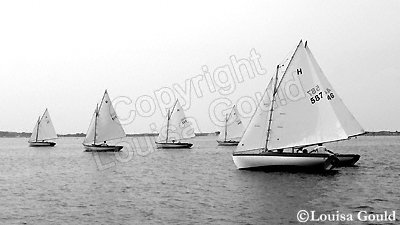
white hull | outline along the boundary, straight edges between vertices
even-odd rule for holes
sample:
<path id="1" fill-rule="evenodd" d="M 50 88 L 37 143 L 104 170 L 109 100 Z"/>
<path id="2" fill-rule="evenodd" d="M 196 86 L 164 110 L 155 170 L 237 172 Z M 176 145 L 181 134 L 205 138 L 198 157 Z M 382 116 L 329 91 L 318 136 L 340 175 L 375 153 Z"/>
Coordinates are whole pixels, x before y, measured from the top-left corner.
<path id="1" fill-rule="evenodd" d="M 88 152 L 115 152 L 119 151 L 124 147 L 122 146 L 114 146 L 96 145 L 84 145 L 85 151 Z"/>
<path id="2" fill-rule="evenodd" d="M 44 141 L 42 142 L 29 142 L 29 146 L 32 147 L 52 147 L 56 145 L 56 143 L 54 142 L 50 142 Z"/>
<path id="3" fill-rule="evenodd" d="M 184 143 L 178 142 L 174 143 L 170 142 L 164 143 L 160 142 L 156 142 L 157 149 L 158 148 L 170 149 L 187 148 L 191 148 L 193 144 L 191 143 Z"/>
<path id="4" fill-rule="evenodd" d="M 322 171 L 329 170 L 335 167 L 337 161 L 337 157 L 327 154 L 315 154 L 293 153 L 274 153 L 252 154 L 242 154 L 234 153 L 233 160 L 238 169 L 265 169 L 282 168 L 293 169 L 310 169 Z"/>

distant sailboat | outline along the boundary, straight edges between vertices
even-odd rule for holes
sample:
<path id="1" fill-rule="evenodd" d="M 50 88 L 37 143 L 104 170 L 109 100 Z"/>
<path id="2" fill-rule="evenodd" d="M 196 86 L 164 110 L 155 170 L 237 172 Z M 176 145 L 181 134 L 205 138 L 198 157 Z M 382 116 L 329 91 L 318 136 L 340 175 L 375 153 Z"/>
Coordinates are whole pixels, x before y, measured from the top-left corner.
<path id="1" fill-rule="evenodd" d="M 239 141 L 242 136 L 244 131 L 244 127 L 241 120 L 236 107 L 234 105 L 229 114 L 226 114 L 225 117 L 223 130 L 220 134 L 217 141 L 218 145 L 225 146 L 233 146 L 238 145 Z"/>
<path id="2" fill-rule="evenodd" d="M 276 76 L 268 86 L 263 98 L 258 106 L 242 139 L 233 155 L 233 160 L 238 169 L 285 168 L 320 170 L 330 170 L 338 164 L 339 159 L 335 155 L 325 151 L 321 152 L 305 151 L 305 147 L 347 139 L 352 136 L 361 135 L 364 131 L 343 103 L 326 78 L 313 56 L 307 45 L 300 41 L 281 78 L 278 77 L 280 66 L 278 64 Z M 269 93 L 272 98 L 271 102 L 266 101 Z M 284 149 L 292 149 L 292 152 L 285 152 Z"/>
<path id="3" fill-rule="evenodd" d="M 57 134 L 56 133 L 49 113 L 47 108 L 41 118 L 40 116 L 38 120 L 36 123 L 31 136 L 29 140 L 29 145 L 32 147 L 42 147 L 53 146 L 57 144 L 54 142 L 48 141 L 58 138 Z"/>
<path id="4" fill-rule="evenodd" d="M 172 108 L 168 110 L 166 120 L 160 131 L 156 144 L 157 148 L 191 148 L 193 144 L 186 142 L 181 142 L 181 140 L 188 139 L 195 137 L 194 130 L 184 114 L 184 111 L 178 100 L 177 100 Z"/>
<path id="5" fill-rule="evenodd" d="M 108 145 L 106 142 L 110 140 L 126 137 L 125 133 L 114 109 L 108 93 L 106 89 L 99 107 L 98 105 L 97 105 L 94 113 L 87 133 L 85 139 L 83 143 L 86 151 L 91 152 L 100 152 L 115 151 L 119 151 L 124 147 L 122 146 Z"/>

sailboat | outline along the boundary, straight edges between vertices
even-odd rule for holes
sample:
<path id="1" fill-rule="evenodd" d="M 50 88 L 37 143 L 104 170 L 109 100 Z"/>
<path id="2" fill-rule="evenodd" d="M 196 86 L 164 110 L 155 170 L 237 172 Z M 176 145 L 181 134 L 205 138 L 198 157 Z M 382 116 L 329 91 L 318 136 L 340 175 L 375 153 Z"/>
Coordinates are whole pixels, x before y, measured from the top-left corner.
<path id="1" fill-rule="evenodd" d="M 108 93 L 106 89 L 103 96 L 100 105 L 101 106 L 97 105 L 90 124 L 85 138 L 83 144 L 85 151 L 92 152 L 106 152 L 113 151 L 111 152 L 120 151 L 124 146 L 112 145 L 108 145 L 107 141 L 126 137 L 125 133 L 114 109 Z"/>
<path id="2" fill-rule="evenodd" d="M 314 171 L 325 171 L 333 169 L 339 162 L 338 155 L 325 151 L 321 152 L 309 151 L 305 148 L 312 146 L 343 140 L 365 133 L 362 128 L 344 104 L 323 73 L 307 45 L 300 41 L 287 65 L 278 65 L 275 77 L 271 81 L 266 90 L 263 97 L 254 114 L 236 150 L 233 154 L 233 160 L 238 169 L 269 169 L 273 168 L 286 169 L 302 169 Z M 286 67 L 280 78 L 278 75 L 281 67 Z M 271 101 L 267 98 L 271 96 Z"/>
<path id="3" fill-rule="evenodd" d="M 230 113 L 225 115 L 224 123 L 223 132 L 221 132 L 217 141 L 219 146 L 234 146 L 238 145 L 239 141 L 242 136 L 244 131 L 244 127 L 238 113 L 236 106 L 233 106 L 230 112 Z"/>
<path id="4" fill-rule="evenodd" d="M 31 136 L 28 142 L 31 147 L 42 147 L 55 146 L 56 144 L 55 142 L 49 141 L 58 138 L 58 137 L 55 131 L 55 130 L 47 108 L 42 116 L 43 117 L 39 117 L 36 123 Z"/>
<path id="5" fill-rule="evenodd" d="M 187 119 L 184 113 L 184 111 L 178 100 L 176 100 L 175 104 L 168 110 L 166 120 L 159 133 L 156 143 L 157 148 L 163 148 L 167 149 L 174 148 L 191 148 L 193 144 L 186 142 L 181 142 L 181 140 L 189 139 L 195 137 L 194 130 L 191 125 L 191 124 Z"/>

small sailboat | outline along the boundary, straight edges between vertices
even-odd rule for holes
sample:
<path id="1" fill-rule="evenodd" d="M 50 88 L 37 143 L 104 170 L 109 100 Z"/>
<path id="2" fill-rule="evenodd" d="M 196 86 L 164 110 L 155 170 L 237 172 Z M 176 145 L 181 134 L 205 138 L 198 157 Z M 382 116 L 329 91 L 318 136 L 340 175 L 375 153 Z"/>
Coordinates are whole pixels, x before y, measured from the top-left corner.
<path id="1" fill-rule="evenodd" d="M 236 106 L 233 106 L 233 107 L 229 114 L 226 114 L 225 117 L 223 130 L 220 134 L 217 141 L 219 146 L 237 146 L 242 136 L 244 131 L 244 127 L 241 120 L 238 112 Z"/>
<path id="2" fill-rule="evenodd" d="M 120 151 L 124 146 L 112 145 L 108 145 L 107 141 L 126 137 L 125 133 L 114 109 L 108 93 L 106 89 L 101 101 L 100 105 L 101 106 L 97 105 L 90 124 L 88 131 L 84 140 L 83 144 L 85 151 L 92 152 L 111 152 Z"/>
<path id="3" fill-rule="evenodd" d="M 195 137 L 194 130 L 191 125 L 191 124 L 187 119 L 184 113 L 184 111 L 178 100 L 177 100 L 172 108 L 168 110 L 166 120 L 159 133 L 156 143 L 157 148 L 171 149 L 174 148 L 191 148 L 193 144 L 186 142 L 181 142 L 182 140 L 189 139 Z"/>
<path id="4" fill-rule="evenodd" d="M 31 136 L 28 142 L 31 147 L 51 147 L 56 145 L 56 143 L 48 140 L 51 140 L 59 138 L 58 137 L 55 131 L 55 130 L 47 108 L 42 116 L 43 117 L 39 117 L 37 122 L 36 123 Z"/>
<path id="5" fill-rule="evenodd" d="M 281 65 L 278 65 L 276 75 L 271 81 L 236 150 L 233 154 L 233 160 L 238 169 L 267 169 L 272 168 L 320 171 L 330 170 L 338 165 L 340 155 L 336 155 L 326 151 L 322 152 L 309 151 L 305 148 L 315 145 L 347 139 L 365 132 L 344 104 L 323 73 L 307 45 L 300 41 L 279 80 L 278 76 Z M 273 99 L 269 102 L 268 96 Z M 284 151 L 291 148 L 290 152 Z"/>

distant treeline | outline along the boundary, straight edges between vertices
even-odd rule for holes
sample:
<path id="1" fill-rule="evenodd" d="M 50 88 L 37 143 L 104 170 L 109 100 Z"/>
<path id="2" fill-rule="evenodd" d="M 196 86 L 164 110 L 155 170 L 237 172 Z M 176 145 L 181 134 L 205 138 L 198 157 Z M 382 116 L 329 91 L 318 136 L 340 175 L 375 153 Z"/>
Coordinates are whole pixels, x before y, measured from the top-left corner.
<path id="1" fill-rule="evenodd" d="M 392 132 L 394 131 L 379 131 L 375 132 L 365 132 L 367 133 L 363 135 L 365 136 L 400 136 L 400 132 L 396 131 Z"/>
<path id="2" fill-rule="evenodd" d="M 4 131 L 0 131 L 0 137 L 6 137 L 13 138 L 13 137 L 17 138 L 19 137 L 28 138 L 30 137 L 32 133 L 20 132 L 14 132 Z M 74 134 L 58 134 L 59 137 L 84 137 L 87 135 L 83 133 L 76 133 Z M 158 133 L 143 133 L 139 134 L 127 134 L 128 137 L 147 136 L 158 136 Z M 195 133 L 197 137 L 198 136 L 214 136 L 219 134 L 218 130 L 217 132 L 203 133 Z"/>
<path id="3" fill-rule="evenodd" d="M 9 138 L 16 137 L 20 137 L 29 138 L 31 135 L 31 133 L 23 132 L 18 132 L 0 131 L 0 137 L 11 137 Z M 365 132 L 367 133 L 363 135 L 365 136 L 400 136 L 400 132 L 398 131 L 379 131 L 375 132 Z M 59 137 L 84 137 L 87 135 L 83 133 L 76 133 L 74 134 L 58 134 Z M 159 134 L 157 133 L 142 133 L 140 134 L 127 134 L 128 137 L 147 136 L 156 136 Z M 219 131 L 215 132 L 205 133 L 196 133 L 196 136 L 214 136 L 219 135 Z"/>

